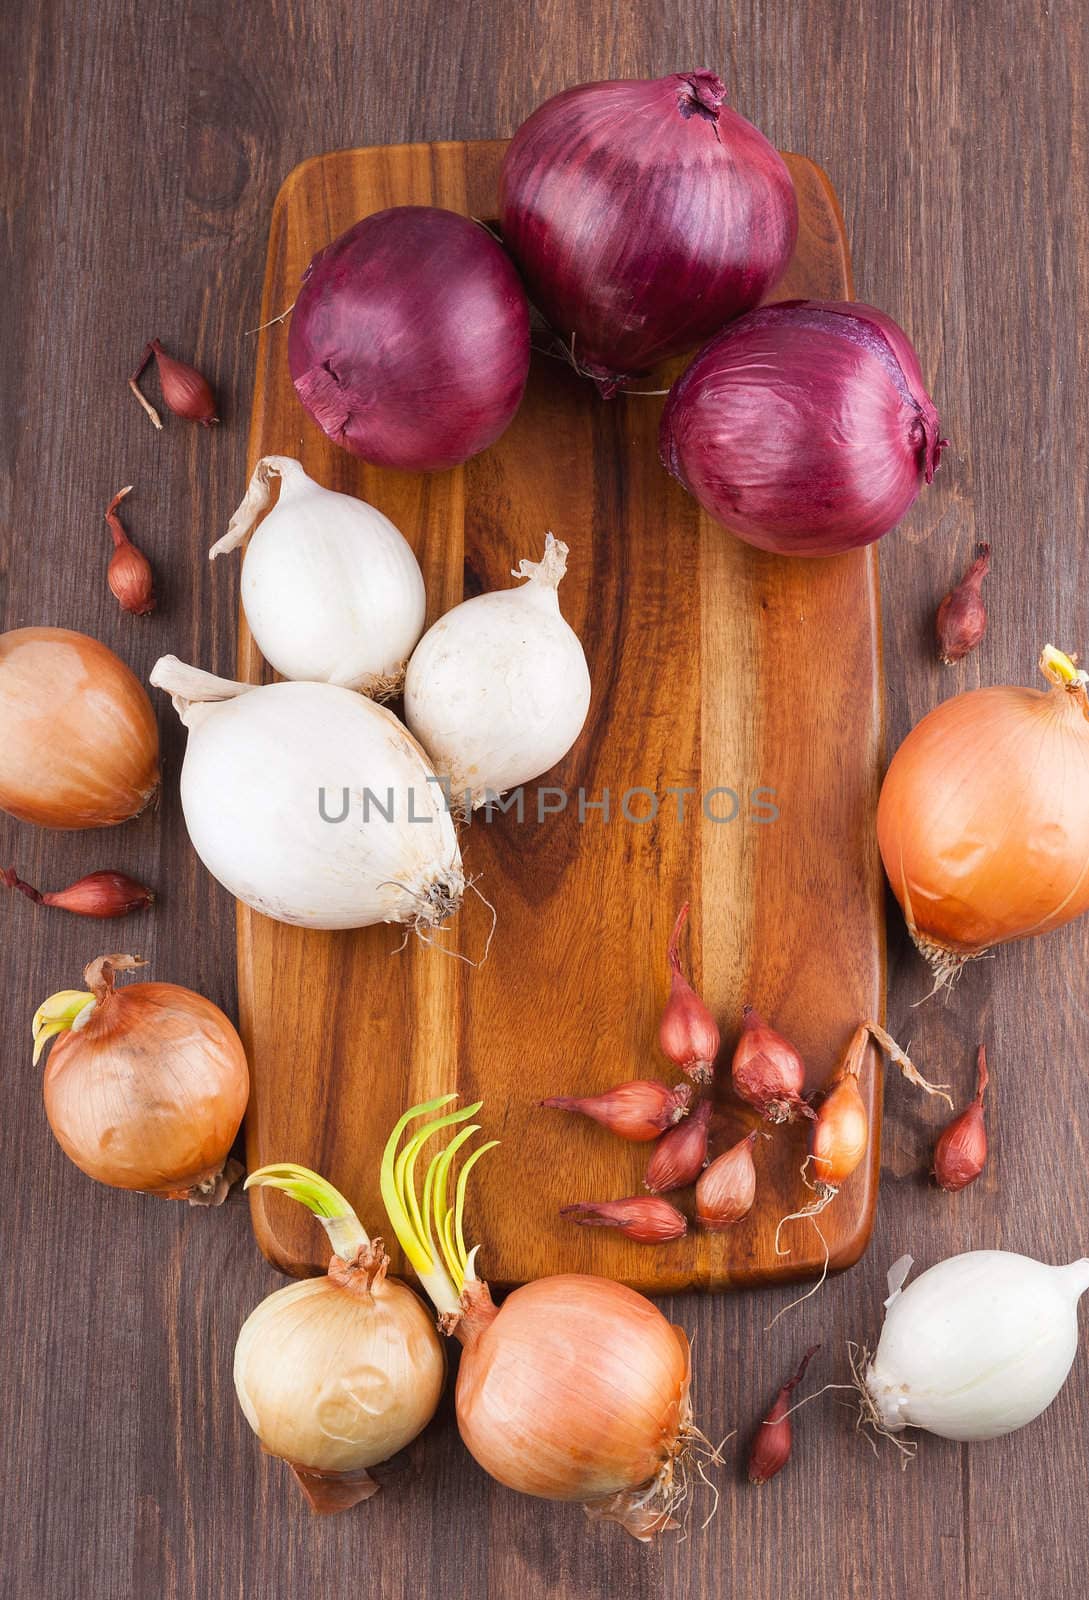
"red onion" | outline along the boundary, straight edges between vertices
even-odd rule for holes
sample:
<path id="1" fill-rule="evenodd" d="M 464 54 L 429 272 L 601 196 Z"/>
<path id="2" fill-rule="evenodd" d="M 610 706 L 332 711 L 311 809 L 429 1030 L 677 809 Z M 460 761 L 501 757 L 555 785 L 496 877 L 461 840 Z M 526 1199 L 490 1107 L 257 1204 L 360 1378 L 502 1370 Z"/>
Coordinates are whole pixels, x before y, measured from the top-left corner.
<path id="1" fill-rule="evenodd" d="M 732 318 L 758 304 L 784 272 L 795 247 L 798 207 L 789 173 L 779 154 L 754 127 L 725 104 L 726 86 L 709 70 L 655 79 L 591 83 L 564 91 L 541 106 L 515 134 L 504 161 L 500 181 L 500 217 L 504 239 L 526 279 L 530 294 L 576 362 L 608 396 L 624 377 L 644 372 L 665 358 L 694 348 Z"/>
<path id="2" fill-rule="evenodd" d="M 707 345 L 672 387 L 661 421 L 661 460 L 711 516 L 748 543 L 780 554 L 827 555 L 874 542 L 898 522 L 937 468 L 943 446 L 937 412 L 925 388 L 917 356 L 907 336 L 891 318 L 864 304 L 794 301 L 764 308 L 735 321 Z"/>
<path id="3" fill-rule="evenodd" d="M 439 470 L 455 466 L 491 445 L 505 430 L 520 403 L 530 364 L 528 306 L 514 266 L 489 232 L 468 218 L 438 208 L 405 206 L 374 213 L 359 222 L 318 254 L 308 268 L 293 311 L 288 348 L 291 375 L 303 407 L 333 441 L 371 463 L 410 470 Z"/>

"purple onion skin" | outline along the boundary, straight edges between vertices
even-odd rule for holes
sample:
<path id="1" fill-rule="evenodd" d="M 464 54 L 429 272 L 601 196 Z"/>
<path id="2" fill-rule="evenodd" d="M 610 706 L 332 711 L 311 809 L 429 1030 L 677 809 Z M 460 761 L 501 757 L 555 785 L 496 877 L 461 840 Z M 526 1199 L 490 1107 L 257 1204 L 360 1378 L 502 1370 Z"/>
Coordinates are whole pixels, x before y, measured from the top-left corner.
<path id="1" fill-rule="evenodd" d="M 500 228 L 534 301 L 581 369 L 596 379 L 603 395 L 666 358 L 695 348 L 730 319 L 757 305 L 783 274 L 793 253 L 797 232 L 797 202 L 790 174 L 778 153 L 759 131 L 724 103 L 726 88 L 713 73 L 702 71 L 657 79 L 593 83 L 566 90 L 544 103 L 516 132 L 504 160 L 500 181 Z"/>
<path id="2" fill-rule="evenodd" d="M 405 206 L 368 215 L 315 256 L 307 270 L 292 315 L 287 352 L 292 378 L 303 407 L 333 441 L 371 464 L 417 471 L 452 468 L 491 445 L 509 425 L 520 403 L 529 371 L 530 341 L 528 303 L 515 267 L 491 234 L 470 219 L 442 209 Z"/>
<path id="3" fill-rule="evenodd" d="M 661 419 L 661 461 L 711 516 L 748 544 L 782 555 L 825 556 L 872 543 L 895 526 L 936 471 L 944 445 L 937 412 L 924 384 L 917 356 L 904 330 L 883 313 L 865 304 L 794 301 L 763 308 L 737 320 L 706 345 L 672 387 Z"/>

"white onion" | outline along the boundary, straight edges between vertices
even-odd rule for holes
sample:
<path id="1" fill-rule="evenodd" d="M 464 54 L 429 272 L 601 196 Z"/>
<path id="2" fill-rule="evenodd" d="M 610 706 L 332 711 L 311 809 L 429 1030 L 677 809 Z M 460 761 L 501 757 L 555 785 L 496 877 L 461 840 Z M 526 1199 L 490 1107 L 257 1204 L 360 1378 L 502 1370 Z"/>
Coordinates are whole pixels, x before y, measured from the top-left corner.
<path id="1" fill-rule="evenodd" d="M 425 592 L 421 571 L 412 549 L 393 523 L 379 510 L 353 496 L 328 490 L 311 479 L 295 459 L 270 455 L 259 460 L 244 499 L 232 517 L 226 535 L 210 548 L 210 559 L 235 548 L 252 532 L 242 565 L 241 595 L 247 622 L 260 651 L 278 673 L 289 679 L 333 683 L 383 699 L 400 690 L 406 662 L 421 634 L 425 618 Z M 254 524 L 270 503 L 272 478 L 280 478 L 279 500 L 254 532 Z"/>
<path id="2" fill-rule="evenodd" d="M 545 773 L 569 751 L 584 725 L 590 701 L 590 678 L 582 645 L 560 613 L 557 587 L 566 569 L 567 546 L 549 534 L 541 562 L 522 560 L 511 575 L 529 580 L 520 588 L 486 593 L 464 602 L 439 619 L 422 638 L 410 660 L 405 679 L 405 720 L 428 752 L 437 771 L 449 784 L 454 801 L 471 809 Z"/>
<path id="3" fill-rule="evenodd" d="M 417 743 L 391 712 L 356 693 L 329 684 L 285 683 L 257 686 L 224 681 L 165 656 L 154 667 L 150 681 L 170 694 L 189 735 L 179 789 L 190 840 L 207 869 L 236 897 L 259 912 L 284 922 L 324 929 L 359 927 L 381 922 L 411 923 L 418 928 L 437 927 L 458 909 L 464 884 L 460 853 L 443 792 Z"/>
<path id="4" fill-rule="evenodd" d="M 1056 1268 L 1015 1253 L 990 1250 L 963 1253 L 936 1264 L 902 1291 L 912 1258 L 905 1257 L 891 1269 L 887 1315 L 877 1350 L 865 1374 L 865 1391 L 879 1427 L 891 1432 L 911 1425 L 950 1439 L 972 1441 L 998 1437 L 1024 1426 L 1047 1408 L 1064 1385 L 1078 1347 L 1077 1304 L 1089 1284 L 1089 1258 Z"/>

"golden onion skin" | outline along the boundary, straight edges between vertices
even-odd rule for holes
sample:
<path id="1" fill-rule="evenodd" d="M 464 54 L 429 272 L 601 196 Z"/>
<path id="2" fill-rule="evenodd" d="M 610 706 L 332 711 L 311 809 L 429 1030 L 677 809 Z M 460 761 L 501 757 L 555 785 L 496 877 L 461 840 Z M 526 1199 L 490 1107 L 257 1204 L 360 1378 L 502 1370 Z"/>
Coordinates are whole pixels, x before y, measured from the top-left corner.
<path id="1" fill-rule="evenodd" d="M 1089 731 L 1083 687 L 1070 685 L 1043 691 L 1013 687 L 990 687 L 964 693 L 940 704 L 912 730 L 894 755 L 882 787 L 877 814 L 878 839 L 884 866 L 913 938 L 936 966 L 947 953 L 955 964 L 1004 942 L 1025 938 L 1061 926 L 1089 909 Z"/>
<path id="2" fill-rule="evenodd" d="M 491 1476 L 512 1489 L 546 1499 L 591 1502 L 651 1483 L 677 1454 L 690 1421 L 688 1342 L 647 1299 L 618 1283 L 591 1276 L 559 1275 L 535 1281 L 513 1292 L 480 1331 L 470 1333 L 460 1363 L 456 1396 L 459 1430 L 470 1453 Z"/>
<path id="3" fill-rule="evenodd" d="M 249 1094 L 249 1069 L 240 1037 L 224 1013 L 204 997 L 174 984 L 145 982 L 104 990 L 86 1024 L 55 1039 L 42 1079 L 45 1108 L 52 1131 L 68 1157 L 91 1178 L 116 1187 L 178 1198 L 221 1172 L 241 1122 Z"/>
<path id="4" fill-rule="evenodd" d="M 396 1279 L 380 1276 L 370 1290 L 346 1287 L 329 1276 L 293 1283 L 271 1294 L 253 1311 L 238 1334 L 233 1380 L 242 1410 L 267 1452 L 319 1475 L 358 1474 L 392 1456 L 415 1438 L 433 1417 L 445 1382 L 446 1358 L 432 1315 L 412 1290 Z"/>
<path id="5" fill-rule="evenodd" d="M 0 634 L 0 808 L 19 819 L 54 828 L 76 830 L 118 824 L 141 812 L 155 793 L 159 783 L 157 726 L 148 696 L 131 671 L 107 647 L 91 637 L 64 629 L 33 627 Z"/>

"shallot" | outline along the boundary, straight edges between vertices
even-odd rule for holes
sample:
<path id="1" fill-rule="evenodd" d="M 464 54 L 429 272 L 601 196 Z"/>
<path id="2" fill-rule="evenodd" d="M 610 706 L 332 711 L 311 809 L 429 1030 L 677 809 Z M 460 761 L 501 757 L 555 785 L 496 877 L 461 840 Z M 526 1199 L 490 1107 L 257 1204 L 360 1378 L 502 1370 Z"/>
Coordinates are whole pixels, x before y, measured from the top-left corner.
<path id="1" fill-rule="evenodd" d="M 743 1220 L 753 1208 L 756 1191 L 756 1171 L 752 1153 L 758 1134 L 754 1129 L 729 1149 L 721 1154 L 706 1167 L 697 1181 L 695 1198 L 697 1215 L 701 1228 L 708 1231 L 722 1231 Z"/>
<path id="2" fill-rule="evenodd" d="M 791 1121 L 798 1115 L 812 1117 L 813 1113 L 804 1098 L 805 1064 L 797 1049 L 786 1039 L 769 1026 L 752 1006 L 745 1005 L 743 1012 L 741 1033 L 732 1059 L 731 1078 L 735 1093 L 768 1121 L 774 1124 Z"/>
<path id="3" fill-rule="evenodd" d="M 819 1349 L 820 1345 L 814 1345 L 807 1350 L 793 1376 L 780 1387 L 773 1404 L 754 1435 L 748 1462 L 748 1478 L 753 1485 L 762 1486 L 784 1469 L 791 1455 L 793 1439 L 793 1427 L 791 1416 L 793 1392 L 801 1382 L 812 1358 Z"/>
<path id="4" fill-rule="evenodd" d="M 989 1080 L 985 1046 L 980 1043 L 977 1056 L 977 1089 L 975 1099 L 944 1129 L 937 1142 L 934 1153 L 933 1172 L 938 1186 L 948 1192 L 957 1192 L 973 1183 L 983 1171 L 987 1158 L 987 1136 L 983 1108 L 983 1099 Z"/>
<path id="5" fill-rule="evenodd" d="M 645 1187 L 654 1194 L 685 1188 L 694 1183 L 707 1163 L 708 1133 L 712 1107 L 709 1099 L 702 1099 L 689 1115 L 663 1133 L 659 1139 L 645 1176 Z"/>
<path id="6" fill-rule="evenodd" d="M 987 620 L 986 608 L 981 593 L 982 584 L 990 569 L 990 544 L 982 543 L 977 546 L 977 556 L 959 583 L 941 602 L 936 616 L 936 629 L 940 658 L 945 665 L 955 664 L 976 648 L 985 634 Z"/>
<path id="7" fill-rule="evenodd" d="M 693 1091 L 687 1084 L 673 1088 L 658 1080 L 632 1080 L 596 1095 L 583 1097 L 553 1096 L 539 1102 L 543 1107 L 580 1113 L 597 1122 L 621 1138 L 635 1142 L 650 1142 L 678 1122 L 687 1114 Z"/>
<path id="8" fill-rule="evenodd" d="M 6 888 L 18 891 L 35 904 L 42 904 L 85 916 L 103 919 L 121 917 L 151 905 L 155 899 L 154 891 L 126 874 L 109 870 L 101 870 L 85 876 L 61 890 L 42 892 L 20 878 L 14 868 L 0 870 L 0 880 Z"/>
<path id="9" fill-rule="evenodd" d="M 659 1024 L 659 1044 L 667 1058 L 697 1083 L 710 1083 L 720 1043 L 719 1029 L 707 1005 L 691 986 L 682 970 L 679 953 L 679 940 L 690 906 L 685 902 L 678 913 L 669 942 L 667 953 L 670 969 L 670 993 Z"/>
<path id="10" fill-rule="evenodd" d="M 634 1196 L 616 1201 L 576 1203 L 560 1208 L 560 1216 L 584 1226 L 598 1226 L 616 1229 L 636 1242 L 647 1244 L 659 1244 L 684 1237 L 687 1231 L 687 1219 L 670 1203 L 656 1196 Z"/>

